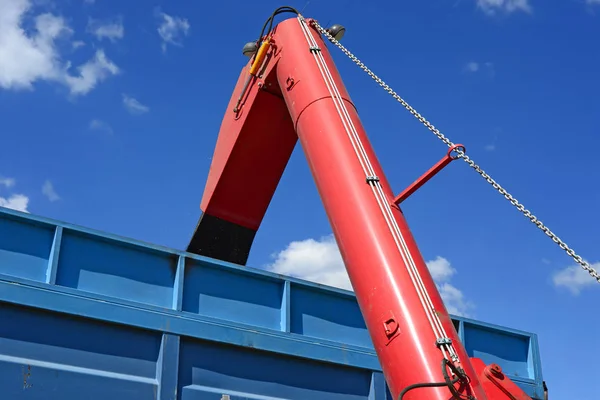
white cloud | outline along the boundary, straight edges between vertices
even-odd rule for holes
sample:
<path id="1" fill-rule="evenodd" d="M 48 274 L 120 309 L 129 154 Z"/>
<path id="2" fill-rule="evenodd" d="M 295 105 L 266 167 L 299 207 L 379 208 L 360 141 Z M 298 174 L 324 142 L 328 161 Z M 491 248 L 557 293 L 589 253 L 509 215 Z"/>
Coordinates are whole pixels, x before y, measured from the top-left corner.
<path id="1" fill-rule="evenodd" d="M 14 193 L 6 197 L 0 196 L 0 207 L 10 208 L 19 211 L 28 212 L 28 208 L 29 198 L 22 194 L 18 194 Z M 15 186 L 16 182 L 15 178 L 10 178 L 0 177 L 0 186 L 4 186 L 5 188 L 9 189 Z"/>
<path id="2" fill-rule="evenodd" d="M 476 0 L 477 5 L 481 10 L 487 14 L 492 15 L 496 14 L 498 12 L 512 13 L 518 11 L 530 13 L 532 10 L 529 0 Z"/>
<path id="3" fill-rule="evenodd" d="M 291 242 L 285 249 L 274 255 L 274 262 L 266 266 L 266 270 L 277 273 L 348 290 L 352 289 L 344 264 L 334 237 L 330 235 L 317 240 L 313 239 Z M 456 271 L 447 259 L 439 257 L 426 263 L 437 285 L 443 300 L 450 314 L 467 316 L 470 309 L 473 308 L 473 304 L 466 300 L 464 294 L 458 289 L 449 283 Z"/>
<path id="4" fill-rule="evenodd" d="M 600 0 L 586 0 L 586 4 L 591 5 L 600 4 Z"/>
<path id="5" fill-rule="evenodd" d="M 6 188 L 10 188 L 14 186 L 15 184 L 15 179 L 13 178 L 8 178 L 0 177 L 0 185 L 2 185 L 6 187 Z"/>
<path id="6" fill-rule="evenodd" d="M 33 6 L 30 0 L 0 0 L 0 88 L 12 90 L 33 90 L 34 84 L 39 81 L 50 81 L 59 83 L 69 88 L 71 94 L 84 94 L 95 87 L 98 82 L 108 76 L 118 74 L 118 68 L 106 58 L 102 50 L 97 51 L 94 58 L 78 68 L 80 75 L 70 75 L 71 62 L 62 60 L 59 50 L 60 39 L 66 39 L 73 35 L 73 31 L 67 24 L 64 18 L 48 13 L 33 15 Z"/>
<path id="7" fill-rule="evenodd" d="M 475 62 L 470 62 L 466 64 L 465 69 L 466 71 L 471 72 L 477 72 L 479 69 L 480 68 L 479 63 Z"/>
<path id="8" fill-rule="evenodd" d="M 149 111 L 149 107 L 141 103 L 136 99 L 125 94 L 122 95 L 123 100 L 123 104 L 128 111 L 132 114 L 140 114 L 145 113 Z"/>
<path id="9" fill-rule="evenodd" d="M 11 194 L 8 198 L 0 197 L 0 207 L 3 207 L 19 211 L 25 212 L 29 212 L 28 209 L 29 198 L 27 196 L 20 194 Z"/>
<path id="10" fill-rule="evenodd" d="M 113 42 L 124 37 L 124 28 L 121 16 L 110 21 L 103 21 L 95 20 L 90 18 L 88 22 L 87 30 L 91 33 L 96 36 L 98 40 L 107 39 Z"/>
<path id="11" fill-rule="evenodd" d="M 463 292 L 450 283 L 451 278 L 457 273 L 456 269 L 452 267 L 451 263 L 444 257 L 437 256 L 434 260 L 431 260 L 426 263 L 429 270 L 437 286 L 441 296 L 449 313 L 460 316 L 469 316 L 469 312 L 475 305 L 466 299 Z"/>
<path id="12" fill-rule="evenodd" d="M 453 268 L 448 260 L 439 256 L 435 259 L 428 262 L 427 261 L 427 265 L 431 274 L 433 278 L 436 282 L 444 282 L 449 280 L 457 271 Z"/>
<path id="13" fill-rule="evenodd" d="M 586 271 L 578 265 L 573 265 L 556 272 L 553 276 L 553 282 L 556 287 L 564 287 L 569 290 L 572 294 L 577 295 L 584 289 L 590 287 L 598 285 L 598 282 Z M 600 271 L 600 262 L 591 265 L 596 271 Z"/>
<path id="14" fill-rule="evenodd" d="M 484 148 L 487 151 L 494 151 L 496 149 L 496 145 L 494 144 L 487 144 L 489 145 L 485 145 Z"/>
<path id="15" fill-rule="evenodd" d="M 284 275 L 292 276 L 326 285 L 332 286 L 348 290 L 352 289 L 346 270 L 337 245 L 333 236 L 327 236 L 318 240 L 310 239 L 291 242 L 286 248 L 275 255 L 275 262 L 267 266 L 267 270 Z"/>
<path id="16" fill-rule="evenodd" d="M 97 119 L 93 119 L 90 123 L 89 128 L 90 130 L 94 130 L 103 132 L 107 134 L 113 134 L 113 131 L 111 127 L 107 122 Z"/>
<path id="17" fill-rule="evenodd" d="M 161 46 L 164 53 L 166 50 L 166 46 L 170 44 L 178 46 L 183 46 L 179 40 L 180 35 L 187 36 L 190 28 L 190 25 L 187 19 L 171 16 L 165 13 L 159 12 L 160 17 L 162 17 L 162 23 L 159 25 L 158 32 L 163 41 Z"/>
<path id="18" fill-rule="evenodd" d="M 57 194 L 51 181 L 47 180 L 43 183 L 42 189 L 42 193 L 47 197 L 49 201 L 53 202 L 59 200 L 60 200 L 60 196 Z"/>
<path id="19" fill-rule="evenodd" d="M 474 307 L 472 303 L 466 299 L 462 291 L 457 288 L 449 283 L 443 283 L 438 285 L 438 289 L 446 307 L 448 312 L 454 315 L 467 317 L 471 316 L 468 311 Z"/>
<path id="20" fill-rule="evenodd" d="M 472 61 L 469 62 L 464 65 L 464 71 L 470 73 L 481 73 L 486 72 L 491 77 L 495 77 L 495 70 L 493 62 L 485 62 L 483 63 Z"/>
<path id="21" fill-rule="evenodd" d="M 119 68 L 107 58 L 103 50 L 97 50 L 93 59 L 78 67 L 79 72 L 79 76 L 73 76 L 69 75 L 65 76 L 65 81 L 68 85 L 72 94 L 76 95 L 85 94 L 91 90 L 101 81 L 105 79 L 110 75 L 115 75 L 120 72 Z"/>
<path id="22" fill-rule="evenodd" d="M 0 58 L 0 86 L 6 89 L 32 89 L 32 84 L 37 80 L 55 80 L 59 78 L 60 68 L 55 42 L 61 35 L 70 35 L 71 31 L 66 25 L 63 19 L 50 14 L 38 15 L 35 19 L 35 34 L 27 36 L 22 26 L 25 13 L 30 11 L 30 3 L 26 0 L 0 0 Z"/>

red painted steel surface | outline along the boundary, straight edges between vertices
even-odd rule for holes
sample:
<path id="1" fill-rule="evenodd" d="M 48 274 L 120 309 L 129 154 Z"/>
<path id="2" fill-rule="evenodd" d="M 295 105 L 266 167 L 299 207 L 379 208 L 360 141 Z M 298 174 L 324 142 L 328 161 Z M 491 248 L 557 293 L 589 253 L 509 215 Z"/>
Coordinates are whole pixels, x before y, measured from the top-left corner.
<path id="1" fill-rule="evenodd" d="M 443 353 L 436 344 L 437 339 L 449 338 L 460 361 L 454 364 L 464 369 L 471 382 L 461 388 L 462 394 L 470 394 L 479 400 L 487 399 L 480 382 L 459 339 L 438 291 L 399 207 L 393 204 L 394 196 L 371 146 L 348 93 L 320 35 L 312 28 L 308 37 L 299 20 L 292 18 L 278 24 L 274 31 L 265 64 L 256 78 L 252 78 L 247 94 L 241 104 L 239 118 L 233 110 L 249 72 L 250 63 L 242 72 L 225 115 L 201 208 L 206 212 L 253 229 L 258 228 L 295 143 L 295 131 L 300 141 L 325 208 L 362 312 L 394 400 L 407 385 L 444 381 L 442 370 Z M 448 387 L 417 388 L 406 393 L 403 400 L 446 400 L 452 397 Z M 335 102 L 330 92 L 335 86 L 341 95 L 343 107 Z M 311 51 L 308 44 L 315 40 L 326 65 L 321 65 L 318 50 Z M 376 175 L 380 183 L 367 183 L 368 175 Z M 331 74 L 332 84 L 327 84 L 327 71 Z M 352 130 L 344 116 L 348 117 L 356 131 Z M 434 329 L 444 329 L 442 335 Z"/>
<path id="2" fill-rule="evenodd" d="M 531 398 L 525 393 L 513 382 L 503 374 L 502 370 L 498 365 L 494 364 L 486 366 L 484 362 L 477 358 L 471 358 L 471 362 L 485 390 L 488 400 L 531 400 Z"/>
<path id="3" fill-rule="evenodd" d="M 283 53 L 276 70 L 279 82 L 282 88 L 290 76 L 297 84 L 283 93 L 329 219 L 352 284 L 392 394 L 395 399 L 404 387 L 411 384 L 444 380 L 441 367 L 442 353 L 436 346 L 437 337 L 433 332 L 410 275 L 407 271 L 407 264 L 396 244 L 376 197 L 366 179 L 366 175 L 337 110 L 298 21 L 292 18 L 279 24 L 274 36 Z M 475 376 L 437 289 L 400 210 L 390 207 L 394 196 L 368 140 L 361 122 L 324 43 L 318 34 L 311 29 L 336 85 L 343 98 L 349 115 L 356 128 L 361 143 L 379 179 L 387 201 L 383 206 L 391 210 L 408 248 L 407 258 L 412 258 L 428 292 L 449 338 L 455 343 L 467 374 Z M 407 393 L 403 400 L 417 399 L 447 400 L 450 393 L 447 388 L 419 388 Z M 481 388 L 473 388 L 478 398 L 484 398 Z"/>
<path id="4" fill-rule="evenodd" d="M 456 144 L 450 148 L 445 156 L 433 166 L 429 170 L 410 185 L 402 192 L 394 198 L 393 203 L 399 205 L 427 182 L 448 165 L 457 158 L 451 154 L 458 148 L 462 148 L 464 152 L 464 146 L 460 144 Z"/>
<path id="5" fill-rule="evenodd" d="M 232 111 L 242 90 L 249 71 L 249 65 L 242 72 L 230 100 L 221 126 L 201 204 L 201 210 L 208 214 L 253 230 L 258 229 L 294 148 L 298 141 L 285 104 L 277 94 L 278 88 L 276 83 L 271 85 L 274 93 L 257 89 L 255 82 L 253 90 L 249 90 L 244 98 L 243 105 L 240 113 L 236 114 Z"/>

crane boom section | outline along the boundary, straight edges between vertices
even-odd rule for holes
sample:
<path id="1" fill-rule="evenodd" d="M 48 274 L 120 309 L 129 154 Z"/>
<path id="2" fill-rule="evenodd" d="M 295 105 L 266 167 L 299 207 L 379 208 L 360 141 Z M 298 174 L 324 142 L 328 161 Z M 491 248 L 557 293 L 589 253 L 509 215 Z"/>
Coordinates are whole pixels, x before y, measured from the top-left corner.
<path id="1" fill-rule="evenodd" d="M 196 253 L 215 256 L 218 238 L 222 241 L 221 259 L 244 264 L 253 240 L 296 143 L 300 142 L 324 206 L 359 305 L 393 397 L 405 400 L 445 400 L 453 398 L 489 399 L 480 381 L 481 370 L 476 372 L 458 336 L 437 288 L 400 209 L 394 202 L 394 195 L 365 132 L 356 110 L 321 36 L 302 16 L 280 22 L 268 35 L 268 47 L 262 55 L 256 55 L 242 71 L 223 120 L 201 206 L 203 213 L 190 247 Z"/>

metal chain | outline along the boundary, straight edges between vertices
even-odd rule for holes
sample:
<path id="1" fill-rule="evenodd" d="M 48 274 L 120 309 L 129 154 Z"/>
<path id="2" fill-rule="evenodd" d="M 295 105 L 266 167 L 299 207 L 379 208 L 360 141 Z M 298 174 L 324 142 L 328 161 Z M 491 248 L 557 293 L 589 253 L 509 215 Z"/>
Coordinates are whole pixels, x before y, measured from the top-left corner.
<path id="1" fill-rule="evenodd" d="M 478 173 L 526 217 L 540 229 L 549 237 L 577 263 L 594 278 L 600 283 L 600 274 L 588 263 L 547 227 L 534 215 L 484 171 L 468 156 L 459 148 L 455 150 L 457 157 L 462 159 Z M 449 147 L 454 146 L 454 143 L 446 137 L 433 125 L 412 107 L 389 86 L 338 41 L 325 29 L 314 20 L 310 21 L 315 28 L 352 60 L 357 65 L 363 70 L 387 92 L 400 103 L 415 117 L 423 124 L 444 143 Z"/>

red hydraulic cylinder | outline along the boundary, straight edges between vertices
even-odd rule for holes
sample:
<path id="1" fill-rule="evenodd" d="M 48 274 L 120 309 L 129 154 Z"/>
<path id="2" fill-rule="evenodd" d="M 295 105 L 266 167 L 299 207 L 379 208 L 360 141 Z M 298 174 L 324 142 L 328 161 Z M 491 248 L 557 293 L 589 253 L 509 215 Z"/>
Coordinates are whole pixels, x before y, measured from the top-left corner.
<path id="1" fill-rule="evenodd" d="M 371 146 L 356 111 L 321 37 L 308 20 L 292 18 L 280 23 L 272 36 L 280 55 L 276 69 L 277 79 L 325 208 L 365 321 L 394 399 L 409 385 L 444 381 L 442 362 L 446 357 L 464 370 L 470 382 L 458 390 L 466 397 L 470 395 L 479 400 L 487 398 L 459 339 L 439 293 L 400 209 L 393 204 L 394 196 Z M 447 387 L 419 387 L 406 392 L 402 400 L 447 400 L 453 396 Z"/>

